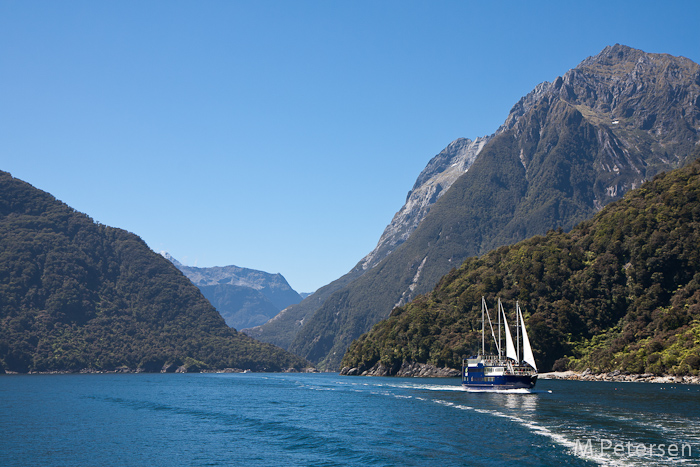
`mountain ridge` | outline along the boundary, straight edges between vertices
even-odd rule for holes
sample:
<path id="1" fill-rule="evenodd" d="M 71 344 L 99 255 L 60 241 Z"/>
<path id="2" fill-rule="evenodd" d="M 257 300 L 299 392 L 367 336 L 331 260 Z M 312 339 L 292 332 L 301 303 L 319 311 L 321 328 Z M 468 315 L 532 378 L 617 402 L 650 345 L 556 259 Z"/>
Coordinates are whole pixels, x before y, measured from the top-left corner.
<path id="1" fill-rule="evenodd" d="M 321 288 L 304 299 L 301 303 L 289 306 L 263 325 L 250 328 L 245 328 L 241 331 L 258 339 L 287 349 L 308 318 L 312 316 L 332 294 L 350 284 L 376 265 L 409 238 L 427 214 L 432 206 L 449 188 L 460 175 L 468 170 L 485 144 L 491 139 L 493 135 L 472 139 L 459 137 L 431 159 L 419 175 L 411 190 L 407 193 L 406 202 L 394 216 L 383 232 L 375 248 L 358 262 L 349 272 Z"/>
<path id="2" fill-rule="evenodd" d="M 184 265 L 164 250 L 160 255 L 170 261 L 197 286 L 222 316 L 230 327 L 239 329 L 261 325 L 289 306 L 300 302 L 302 298 L 297 292 L 293 290 L 284 277 L 278 273 L 274 274 L 233 265 L 202 268 Z"/>
<path id="3" fill-rule="evenodd" d="M 45 192 L 0 171 L 0 370 L 23 373 L 33 371 L 112 371 L 125 368 L 141 371 L 174 371 L 178 366 L 187 371 L 234 368 L 264 371 L 301 370 L 309 364 L 304 360 L 269 344 L 259 342 L 230 328 L 194 285 L 170 262 L 151 250 L 141 238 L 127 231 L 99 224 Z"/>
<path id="4" fill-rule="evenodd" d="M 626 46 L 616 45 L 605 49 L 549 83 L 540 84 L 516 104 L 497 134 L 484 147 L 468 172 L 462 175 L 432 207 L 423 221 L 407 240 L 371 270 L 349 285 L 337 291 L 306 322 L 288 349 L 330 369 L 337 369 L 342 355 L 350 342 L 389 314 L 392 308 L 430 290 L 441 277 L 468 257 L 560 227 L 567 230 L 598 212 L 602 207 L 660 172 L 681 166 L 697 143 L 700 127 L 700 67 L 688 59 L 659 54 L 649 54 Z"/>
<path id="5" fill-rule="evenodd" d="M 492 304 L 499 296 L 509 308 L 520 302 L 538 364 L 544 371 L 582 370 L 589 368 L 597 373 L 614 371 L 642 374 L 700 375 L 700 213 L 700 146 L 696 146 L 689 165 L 657 176 L 605 208 L 592 219 L 584 221 L 569 232 L 553 231 L 470 258 L 458 269 L 445 276 L 434 290 L 393 311 L 388 319 L 379 323 L 353 343 L 343 359 L 344 373 L 386 375 L 395 374 L 402 368 L 417 364 L 460 368 L 462 355 L 473 355 L 481 347 L 480 300 L 483 295 Z"/>

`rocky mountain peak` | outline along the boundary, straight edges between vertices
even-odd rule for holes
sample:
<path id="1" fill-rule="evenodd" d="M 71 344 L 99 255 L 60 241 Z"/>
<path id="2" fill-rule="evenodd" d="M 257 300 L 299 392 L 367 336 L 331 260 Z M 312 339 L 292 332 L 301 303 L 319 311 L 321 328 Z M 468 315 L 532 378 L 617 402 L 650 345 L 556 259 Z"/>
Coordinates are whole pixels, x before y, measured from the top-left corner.
<path id="1" fill-rule="evenodd" d="M 175 265 L 178 269 L 184 265 L 181 263 L 166 251 L 161 251 L 159 254 L 169 261 Z"/>
<path id="2" fill-rule="evenodd" d="M 367 269 L 363 275 L 329 297 L 312 316 L 307 319 L 288 349 L 333 368 L 351 340 L 388 315 L 394 305 L 428 291 L 437 281 L 466 258 L 559 227 L 565 230 L 592 216 L 604 206 L 660 172 L 676 168 L 687 161 L 699 140 L 700 88 L 698 65 L 684 58 L 644 52 L 616 44 L 549 82 L 543 82 L 514 105 L 507 119 L 483 148 L 466 174 L 463 170 L 447 191 L 439 181 L 438 171 L 455 163 L 452 157 L 475 142 L 457 140 L 431 161 L 381 239 L 377 249 L 358 265 Z M 417 217 L 421 222 L 405 240 L 403 227 Z M 393 246 L 393 252 L 382 257 L 382 245 Z"/>
<path id="3" fill-rule="evenodd" d="M 397 247 L 407 240 L 427 214 L 430 208 L 450 187 L 456 180 L 468 170 L 483 147 L 494 135 L 479 137 L 474 140 L 467 138 L 458 138 L 452 142 L 436 156 L 432 158 L 418 177 L 412 189 L 408 194 L 404 205 L 395 215 L 391 222 L 385 229 L 375 249 L 366 256 L 358 265 L 363 270 L 370 269 L 376 265 Z"/>
<path id="4" fill-rule="evenodd" d="M 595 132 L 597 149 L 593 167 L 600 172 L 591 201 L 596 209 L 621 196 L 628 190 L 634 188 L 660 171 L 680 165 L 700 135 L 700 66 L 688 59 L 664 54 L 649 53 L 623 45 L 617 44 L 605 48 L 599 54 L 586 58 L 577 66 L 551 82 L 542 83 L 516 104 L 499 132 L 512 130 L 513 136 L 520 141 L 520 160 L 527 171 L 534 158 L 546 158 L 558 139 L 562 128 L 574 121 L 579 121 Z M 528 171 L 526 177 L 535 175 Z"/>
<path id="5" fill-rule="evenodd" d="M 161 252 L 162 256 L 169 260 L 191 281 L 204 292 L 208 291 L 207 287 L 218 287 L 219 295 L 224 296 L 222 290 L 228 289 L 229 297 L 224 297 L 228 300 L 233 290 L 244 288 L 250 289 L 258 292 L 263 296 L 279 311 L 292 304 L 298 303 L 301 299 L 298 293 L 294 291 L 283 276 L 278 273 L 272 273 L 230 265 L 221 267 L 198 267 L 186 266 L 182 264 L 166 252 Z M 215 301 L 212 303 L 222 315 L 236 307 L 240 308 L 240 304 L 226 305 L 225 310 L 222 304 Z M 211 294 L 204 293 L 210 298 Z M 263 321 L 253 325 L 261 324 Z"/>
<path id="6" fill-rule="evenodd" d="M 604 48 L 599 54 L 586 58 L 577 66 L 551 82 L 543 82 L 513 106 L 508 117 L 497 133 L 514 128 L 518 137 L 522 133 L 518 125 L 520 119 L 538 106 L 554 107 L 559 103 L 564 103 L 568 106 L 559 106 L 560 112 L 571 106 L 575 107 L 583 116 L 594 124 L 651 132 L 665 140 L 693 140 L 700 131 L 700 66 L 687 58 L 663 54 L 649 53 L 623 45 L 618 44 Z"/>
<path id="7" fill-rule="evenodd" d="M 553 92 L 561 99 L 574 105 L 583 105 L 600 114 L 608 114 L 610 124 L 623 125 L 645 131 L 652 131 L 661 137 L 665 131 L 673 130 L 668 125 L 672 122 L 684 121 L 688 128 L 697 133 L 700 129 L 700 66 L 687 58 L 661 54 L 648 53 L 622 45 L 617 44 L 606 48 L 597 55 L 584 60 L 576 67 L 557 80 Z"/>
<path id="8" fill-rule="evenodd" d="M 552 83 L 546 81 L 539 84 L 530 92 L 519 100 L 511 109 L 508 116 L 503 124 L 499 128 L 496 134 L 512 129 L 520 118 L 525 114 L 539 101 L 547 94 L 552 86 Z"/>

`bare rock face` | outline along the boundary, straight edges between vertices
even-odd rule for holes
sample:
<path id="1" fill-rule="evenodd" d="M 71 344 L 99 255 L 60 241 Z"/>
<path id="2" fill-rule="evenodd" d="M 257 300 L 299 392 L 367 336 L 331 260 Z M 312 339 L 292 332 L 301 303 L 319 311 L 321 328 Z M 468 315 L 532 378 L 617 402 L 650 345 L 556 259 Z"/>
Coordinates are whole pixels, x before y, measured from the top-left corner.
<path id="1" fill-rule="evenodd" d="M 437 155 L 431 159 L 425 168 L 419 175 L 404 204 L 385 229 L 375 248 L 367 255 L 348 273 L 305 298 L 301 303 L 291 305 L 262 325 L 243 329 L 241 331 L 255 338 L 287 349 L 307 319 L 311 317 L 333 293 L 343 288 L 373 268 L 398 247 L 405 242 L 421 223 L 434 203 L 445 193 L 460 176 L 467 172 L 481 150 L 494 135 L 474 139 L 460 138 L 451 143 Z"/>
<path id="2" fill-rule="evenodd" d="M 408 194 L 404 205 L 395 215 L 391 222 L 385 229 L 375 249 L 366 256 L 359 264 L 364 271 L 375 266 L 385 257 L 408 239 L 428 213 L 431 207 L 451 186 L 457 178 L 467 172 L 481 150 L 493 136 L 485 136 L 473 140 L 466 138 L 459 138 L 451 143 L 430 161 L 418 177 L 412 189 Z"/>
<path id="3" fill-rule="evenodd" d="M 458 139 L 432 161 L 420 177 L 406 204 L 387 228 L 376 249 L 360 263 L 366 273 L 332 295 L 304 323 L 289 349 L 329 369 L 337 368 L 351 341 L 391 314 L 392 309 L 432 289 L 441 277 L 470 257 L 559 227 L 568 230 L 659 173 L 685 164 L 700 138 L 700 66 L 685 58 L 661 54 L 651 54 L 621 45 L 608 47 L 552 81 L 541 84 L 515 104 L 506 121 L 478 152 L 478 159 L 447 188 L 429 169 L 444 167 L 450 153 L 466 153 L 466 147 L 477 143 Z"/>
<path id="4" fill-rule="evenodd" d="M 653 54 L 617 44 L 605 48 L 599 54 L 585 59 L 578 65 L 550 83 L 543 82 L 515 105 L 499 131 L 512 130 L 513 136 L 519 140 L 521 149 L 520 159 L 526 171 L 539 155 L 547 153 L 548 148 L 528 152 L 528 147 L 537 147 L 544 138 L 548 127 L 555 132 L 571 118 L 579 118 L 591 125 L 595 133 L 587 138 L 599 147 L 591 168 L 597 175 L 593 204 L 597 210 L 659 173 L 682 165 L 698 139 L 700 132 L 700 66 L 689 59 L 665 54 Z"/>

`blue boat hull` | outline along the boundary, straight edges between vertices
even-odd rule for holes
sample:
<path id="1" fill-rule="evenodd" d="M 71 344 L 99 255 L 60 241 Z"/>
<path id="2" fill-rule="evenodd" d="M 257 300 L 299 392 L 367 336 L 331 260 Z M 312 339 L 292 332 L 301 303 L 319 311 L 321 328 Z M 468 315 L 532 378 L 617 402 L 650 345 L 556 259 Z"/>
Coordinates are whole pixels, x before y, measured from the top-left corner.
<path id="1" fill-rule="evenodd" d="M 462 380 L 463 387 L 477 389 L 492 389 L 496 390 L 503 389 L 530 389 L 535 386 L 537 379 L 537 375 L 509 375 L 495 376 L 488 378 L 483 378 L 483 373 L 478 372 L 474 375 L 467 374 Z"/>

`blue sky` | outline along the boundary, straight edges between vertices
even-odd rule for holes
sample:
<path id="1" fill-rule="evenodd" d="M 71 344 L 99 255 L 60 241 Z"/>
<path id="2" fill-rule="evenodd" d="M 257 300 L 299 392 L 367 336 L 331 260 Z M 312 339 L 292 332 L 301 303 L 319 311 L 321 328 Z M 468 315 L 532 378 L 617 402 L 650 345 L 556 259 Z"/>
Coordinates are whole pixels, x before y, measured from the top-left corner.
<path id="1" fill-rule="evenodd" d="M 341 276 L 374 247 L 386 225 L 401 206 L 420 171 L 432 157 L 459 136 L 473 138 L 495 132 L 517 100 L 542 81 L 551 81 L 606 46 L 621 43 L 650 52 L 682 55 L 700 63 L 700 1 L 643 2 L 297 1 L 152 1 L 146 2 L 0 1 L 0 168 L 51 194 L 99 222 L 138 233 L 155 251 L 165 250 L 189 266 L 233 265 L 282 273 L 296 290 L 307 293 Z"/>

